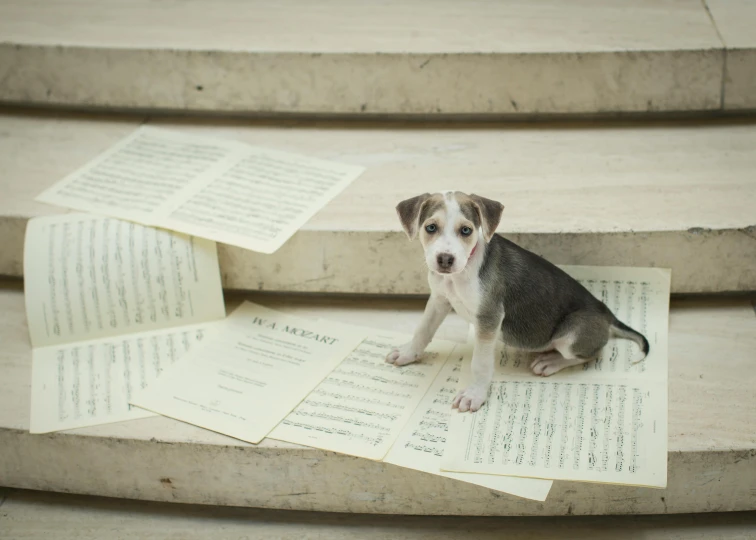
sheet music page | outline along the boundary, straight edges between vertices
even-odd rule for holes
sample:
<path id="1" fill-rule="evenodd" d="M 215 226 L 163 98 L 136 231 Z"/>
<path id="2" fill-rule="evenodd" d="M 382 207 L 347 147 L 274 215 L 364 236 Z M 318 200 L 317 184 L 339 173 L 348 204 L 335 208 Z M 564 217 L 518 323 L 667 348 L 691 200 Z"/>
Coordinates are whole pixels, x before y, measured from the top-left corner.
<path id="1" fill-rule="evenodd" d="M 268 254 L 274 252 L 317 212 L 363 172 L 365 168 L 248 146 L 247 152 L 231 167 L 179 205 L 166 217 L 160 220 L 161 226 L 221 242 Z"/>
<path id="2" fill-rule="evenodd" d="M 45 347 L 33 350 L 30 433 L 43 433 L 153 416 L 153 413 L 128 405 L 132 394 L 145 388 L 155 380 L 165 368 L 171 365 L 192 349 L 198 347 L 212 329 L 213 323 L 137 334 L 129 336 L 87 341 L 69 345 Z"/>
<path id="3" fill-rule="evenodd" d="M 669 303 L 670 275 L 668 270 L 655 268 L 614 268 L 571 266 L 561 266 L 564 270 L 577 280 L 595 296 L 604 302 L 621 321 L 645 335 L 650 343 L 650 353 L 643 361 L 633 364 L 642 354 L 634 342 L 624 339 L 611 339 L 596 361 L 562 370 L 558 373 L 559 379 L 576 378 L 582 381 L 591 378 L 602 379 L 619 375 L 654 381 L 667 376 L 667 334 Z M 529 374 L 528 366 L 533 354 L 501 345 L 498 362 L 499 371 L 515 376 Z"/>
<path id="4" fill-rule="evenodd" d="M 47 346 L 206 322 L 223 318 L 225 311 L 216 247 L 214 242 L 120 220 L 76 213 L 30 219 L 27 227 L 24 258 L 25 300 L 29 330 L 33 347 Z"/>
<path id="5" fill-rule="evenodd" d="M 285 314 L 246 301 L 227 318 L 217 323 L 215 332 L 202 347 L 174 366 L 144 391 L 132 398 L 131 403 L 154 412 L 252 443 L 258 443 L 351 352 L 363 341 L 366 335 L 350 326 L 319 320 L 306 319 Z"/>
<path id="6" fill-rule="evenodd" d="M 409 341 L 411 337 L 391 332 L 381 332 L 369 336 L 348 356 L 269 434 L 271 438 L 379 461 L 384 457 L 417 406 L 455 346 L 452 342 L 438 340 L 431 343 L 421 361 L 399 367 L 385 362 L 386 354 L 397 344 Z"/>
<path id="7" fill-rule="evenodd" d="M 621 373 L 625 377 L 639 378 L 650 381 L 667 380 L 668 372 L 668 327 L 671 274 L 669 269 L 655 268 L 596 267 L 581 266 L 562 266 L 564 270 L 579 282 L 595 296 L 606 304 L 619 320 L 646 336 L 650 345 L 649 355 L 642 362 L 632 363 L 641 357 L 641 352 L 634 342 L 624 339 L 611 339 L 597 361 L 563 371 L 558 374 L 570 376 L 575 373 L 580 373 L 582 377 L 590 376 L 603 378 Z"/>
<path id="8" fill-rule="evenodd" d="M 42 193 L 36 200 L 60 206 L 103 214 L 148 225 L 156 226 L 264 253 L 273 253 L 316 213 L 364 171 L 363 167 L 344 164 L 251 146 L 239 142 L 187 134 L 164 129 L 143 126 L 102 155 Z"/>
<path id="9" fill-rule="evenodd" d="M 664 488 L 666 483 L 667 441 L 667 395 L 665 383 L 614 384 L 610 382 L 574 383 L 542 381 L 500 381 L 492 383 L 488 404 L 476 413 L 453 413 L 449 437 L 454 443 L 447 448 L 441 467 L 445 471 L 522 476 L 536 478 L 599 482 Z"/>
<path id="10" fill-rule="evenodd" d="M 440 468 L 445 448 L 463 441 L 448 440 L 449 432 L 449 424 L 452 413 L 451 403 L 458 390 L 459 376 L 465 357 L 458 348 L 448 359 L 420 404 L 383 461 L 396 465 L 479 485 L 493 490 L 539 501 L 545 501 L 552 485 L 552 481 L 548 480 L 481 474 L 442 472 Z"/>
<path id="11" fill-rule="evenodd" d="M 476 413 L 453 413 L 449 439 L 458 442 L 448 447 L 442 462 L 442 469 L 451 471 L 612 483 L 665 488 L 667 479 L 667 346 L 670 273 L 661 269 L 595 268 L 584 272 L 592 274 L 601 287 L 593 286 L 592 292 L 598 296 L 605 290 L 614 291 L 616 281 L 622 282 L 610 307 L 620 319 L 642 332 L 644 316 L 647 324 L 646 335 L 651 343 L 651 355 L 641 363 L 648 365 L 630 367 L 623 359 L 623 354 L 637 358 L 637 347 L 626 354 L 624 340 L 612 340 L 605 349 L 601 366 L 576 366 L 547 378 L 534 377 L 527 370 L 527 358 L 515 352 L 504 352 L 497 367 L 486 406 Z M 615 354 L 614 368 L 608 360 Z"/>
<path id="12" fill-rule="evenodd" d="M 38 196 L 36 200 L 50 204 L 123 219 L 149 225 L 158 225 L 159 217 L 189 190 L 197 184 L 205 185 L 223 171 L 231 167 L 244 151 L 246 145 L 234 141 L 196 136 L 148 126 L 142 126 L 109 149 Z"/>

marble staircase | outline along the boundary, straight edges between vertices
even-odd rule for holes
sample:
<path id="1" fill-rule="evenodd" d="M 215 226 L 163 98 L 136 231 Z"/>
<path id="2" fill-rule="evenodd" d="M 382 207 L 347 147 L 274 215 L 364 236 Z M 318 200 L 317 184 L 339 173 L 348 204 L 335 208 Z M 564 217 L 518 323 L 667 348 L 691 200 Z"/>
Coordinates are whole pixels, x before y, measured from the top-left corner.
<path id="1" fill-rule="evenodd" d="M 304 511 L 465 516 L 546 516 L 703 513 L 756 510 L 756 188 L 756 33 L 756 4 L 747 0 L 486 1 L 465 2 L 413 0 L 359 3 L 346 0 L 253 2 L 193 0 L 30 0 L 0 3 L 0 490 L 4 487 L 143 500 Z M 500 200 L 507 207 L 498 232 L 559 264 L 652 266 L 672 268 L 669 362 L 669 486 L 664 490 L 556 481 L 547 502 L 538 503 L 394 466 L 269 440 L 254 446 L 162 417 L 41 435 L 28 434 L 31 356 L 22 289 L 24 231 L 30 218 L 67 211 L 34 201 L 41 192 L 144 123 L 365 166 L 367 171 L 315 216 L 273 256 L 218 245 L 223 281 L 230 307 L 246 298 L 284 311 L 405 332 L 417 324 L 428 289 L 419 245 L 408 242 L 393 211 L 398 200 L 423 192 L 455 188 Z M 461 319 L 450 317 L 439 336 L 460 341 L 467 334 Z"/>

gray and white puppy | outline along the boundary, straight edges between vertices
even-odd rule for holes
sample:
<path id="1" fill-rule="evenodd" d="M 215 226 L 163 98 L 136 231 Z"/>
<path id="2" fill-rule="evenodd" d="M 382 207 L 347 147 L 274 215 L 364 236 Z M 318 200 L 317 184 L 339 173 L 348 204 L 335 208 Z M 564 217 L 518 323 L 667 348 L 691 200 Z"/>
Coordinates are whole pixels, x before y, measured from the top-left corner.
<path id="1" fill-rule="evenodd" d="M 574 279 L 546 260 L 495 234 L 504 207 L 498 202 L 475 195 L 458 192 L 425 194 L 400 202 L 395 209 L 410 241 L 419 235 L 424 250 L 431 293 L 422 318 L 411 342 L 392 350 L 385 361 L 397 365 L 406 365 L 419 359 L 451 308 L 475 327 L 475 340 L 471 369 L 472 383 L 456 396 L 452 406 L 462 411 L 476 411 L 485 403 L 494 368 L 496 340 L 500 339 L 516 348 L 539 353 L 529 366 L 536 375 L 549 376 L 567 367 L 584 363 L 596 358 L 612 336 L 636 341 L 646 358 L 650 345 L 645 337 L 617 319 L 607 307 Z"/>

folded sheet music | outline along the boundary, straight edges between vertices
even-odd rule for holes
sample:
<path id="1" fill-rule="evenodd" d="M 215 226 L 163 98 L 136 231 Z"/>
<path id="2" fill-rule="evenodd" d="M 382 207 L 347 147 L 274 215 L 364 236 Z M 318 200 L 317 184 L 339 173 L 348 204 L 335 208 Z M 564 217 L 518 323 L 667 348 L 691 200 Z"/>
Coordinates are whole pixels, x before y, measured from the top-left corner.
<path id="1" fill-rule="evenodd" d="M 41 433 L 144 417 L 152 414 L 128 405 L 132 394 L 150 384 L 162 371 L 205 338 L 213 322 L 226 316 L 215 242 L 113 219 L 83 214 L 67 214 L 31 219 L 27 227 L 24 258 L 25 296 L 28 324 L 33 351 L 30 432 Z"/>
<path id="2" fill-rule="evenodd" d="M 630 340 L 612 339 L 597 361 L 567 369 L 547 378 L 535 377 L 527 370 L 530 355 L 506 348 L 502 351 L 486 405 L 476 413 L 453 413 L 448 443 L 441 467 L 447 471 L 622 484 L 664 488 L 667 482 L 667 350 L 670 273 L 665 269 L 565 267 L 567 271 L 610 307 L 620 320 L 644 334 L 650 342 L 650 355 L 640 363 L 633 363 L 641 353 Z"/>
<path id="3" fill-rule="evenodd" d="M 170 368 L 154 383 L 131 399 L 132 404 L 182 421 L 252 443 L 258 443 L 349 354 L 362 342 L 367 335 L 357 327 L 315 319 L 304 319 L 246 302 L 217 326 L 214 335 L 208 338 L 201 349 L 195 350 Z"/>
<path id="4" fill-rule="evenodd" d="M 453 343 L 439 340 L 432 342 L 421 361 L 400 367 L 385 363 L 385 356 L 392 347 L 409 340 L 410 336 L 387 332 L 374 332 L 345 359 L 269 434 L 271 438 L 394 464 L 475 484 L 499 491 L 541 501 L 546 500 L 552 481 L 477 474 L 440 472 L 440 464 L 446 443 L 448 421 L 452 413 L 451 402 L 457 388 L 457 373 L 462 360 Z"/>
<path id="5" fill-rule="evenodd" d="M 37 197 L 38 201 L 164 228 L 264 253 L 273 253 L 318 211 L 363 172 L 365 168 L 250 146 L 236 141 L 198 136 L 164 129 L 143 126 L 89 163 L 54 185 Z"/>

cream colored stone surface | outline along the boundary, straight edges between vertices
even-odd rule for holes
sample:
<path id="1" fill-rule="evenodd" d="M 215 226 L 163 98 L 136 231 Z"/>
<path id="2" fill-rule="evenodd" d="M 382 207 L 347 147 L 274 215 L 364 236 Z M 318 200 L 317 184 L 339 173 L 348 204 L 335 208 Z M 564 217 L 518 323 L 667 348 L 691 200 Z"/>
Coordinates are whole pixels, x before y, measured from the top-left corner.
<path id="1" fill-rule="evenodd" d="M 751 48 L 756 47 L 756 33 L 754 33 L 754 20 L 756 20 L 756 6 L 752 0 L 704 0 L 710 12 L 717 29 L 727 48 Z"/>
<path id="2" fill-rule="evenodd" d="M 748 49 L 727 49 L 727 64 L 725 88 L 725 110 L 756 110 L 756 46 Z"/>
<path id="3" fill-rule="evenodd" d="M 315 3 L 299 0 L 261 1 L 207 0 L 133 0 L 127 3 L 116 0 L 26 0 L 22 2 L 5 2 L 0 8 L 0 32 L 7 41 L 31 44 L 76 44 L 89 47 L 166 48 L 207 50 L 213 48 L 244 51 L 323 53 L 403 53 L 410 52 L 429 53 L 532 52 L 705 49 L 717 46 L 717 36 L 700 2 L 693 0 L 620 0 L 611 3 L 577 0 L 568 9 L 558 0 L 512 0 L 496 1 L 476 0 L 463 5 L 453 0 L 388 0 L 378 4 L 353 2 L 349 0 L 326 0 Z"/>
<path id="4" fill-rule="evenodd" d="M 127 3 L 110 0 L 30 0 L 0 4 L 0 100 L 85 107 L 154 108 L 205 111 L 431 114 L 538 114 L 716 110 L 721 104 L 722 44 L 700 0 L 621 0 L 609 3 L 584 0 L 570 2 L 513 0 L 468 2 L 417 0 L 395 0 L 377 3 L 331 0 L 316 3 L 300 0 L 269 2 L 139 0 Z"/>
<path id="5" fill-rule="evenodd" d="M 756 510 L 756 432 L 756 411 L 754 355 L 756 348 L 756 316 L 748 300 L 674 301 L 670 321 L 669 428 L 669 486 L 662 490 L 556 481 L 547 502 L 539 503 L 500 494 L 480 487 L 372 461 L 266 440 L 257 447 L 162 417 L 42 435 L 28 435 L 30 354 L 21 290 L 8 283 L 0 291 L 0 419 L 0 484 L 14 487 L 162 501 L 321 511 L 406 514 L 491 515 L 568 515 L 645 514 Z M 411 331 L 419 318 L 423 302 L 411 300 L 353 299 L 259 295 L 248 297 L 268 306 L 300 314 L 400 331 Z M 441 328 L 439 337 L 461 341 L 466 335 L 464 322 L 453 316 Z"/>
<path id="6" fill-rule="evenodd" d="M 372 539 L 442 540 L 459 538 L 525 540 L 625 540 L 642 538 L 646 540 L 750 540 L 756 536 L 756 513 L 742 513 L 641 517 L 597 517 L 529 518 L 374 516 L 229 508 L 129 501 L 27 491 L 17 491 L 10 494 L 0 510 L 0 526 L 6 539 L 47 538 L 86 540 L 103 538 L 103 531 L 108 531 L 108 539 L 117 540 L 177 538 L 191 540 L 225 538 L 296 540 L 335 540 Z"/>
<path id="7" fill-rule="evenodd" d="M 722 50 L 617 52 L 605 53 L 470 54 L 322 54 L 126 49 L 116 49 L 0 44 L 0 101 L 7 103 L 106 109 L 152 109 L 177 111 L 270 114 L 275 113 L 373 115 L 474 115 L 515 116 L 561 114 L 600 114 L 693 111 L 717 111 L 721 105 Z"/>
<path id="8" fill-rule="evenodd" d="M 220 245 L 221 265 L 226 288 L 283 291 L 402 294 L 427 294 L 426 276 L 419 244 L 407 242 L 393 209 L 398 200 L 428 191 L 457 188 L 503 201 L 506 207 L 499 232 L 558 264 L 661 266 L 672 268 L 674 292 L 712 292 L 756 289 L 756 184 L 753 172 L 756 168 L 756 122 L 737 122 L 622 124 L 452 124 L 267 122 L 164 119 L 149 120 L 150 124 L 214 136 L 366 166 L 368 170 L 321 211 L 274 256 Z M 24 227 L 28 218 L 64 210 L 34 202 L 34 197 L 148 119 L 141 117 L 108 117 L 5 110 L 0 116 L 0 236 L 0 274 L 21 276 Z"/>
<path id="9" fill-rule="evenodd" d="M 705 0 L 720 35 L 726 46 L 726 69 L 724 87 L 724 108 L 732 110 L 745 109 L 756 109 L 756 3 L 750 0 Z"/>

